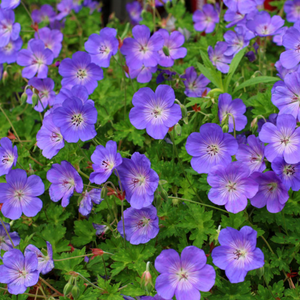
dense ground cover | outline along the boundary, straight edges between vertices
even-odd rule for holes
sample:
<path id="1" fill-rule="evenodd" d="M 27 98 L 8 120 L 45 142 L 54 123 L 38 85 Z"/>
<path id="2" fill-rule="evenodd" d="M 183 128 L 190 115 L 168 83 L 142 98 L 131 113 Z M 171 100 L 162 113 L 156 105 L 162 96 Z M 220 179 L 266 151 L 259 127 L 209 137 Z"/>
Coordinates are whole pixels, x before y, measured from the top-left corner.
<path id="1" fill-rule="evenodd" d="M 112 14 L 105 28 L 101 27 L 101 5 L 95 1 L 34 1 L 2 0 L 0 12 L 0 57 L 2 80 L 0 92 L 0 299 L 75 299 L 87 300 L 106 299 L 176 300 L 223 299 L 242 300 L 299 299 L 300 229 L 299 223 L 300 205 L 300 131 L 299 127 L 300 77 L 298 66 L 300 59 L 300 4 L 298 0 L 273 2 L 271 11 L 264 10 L 263 0 L 236 1 L 232 0 L 207 5 L 193 14 L 187 12 L 183 0 L 146 2 L 143 8 L 137 0 L 126 6 L 131 21 L 122 23 Z"/>

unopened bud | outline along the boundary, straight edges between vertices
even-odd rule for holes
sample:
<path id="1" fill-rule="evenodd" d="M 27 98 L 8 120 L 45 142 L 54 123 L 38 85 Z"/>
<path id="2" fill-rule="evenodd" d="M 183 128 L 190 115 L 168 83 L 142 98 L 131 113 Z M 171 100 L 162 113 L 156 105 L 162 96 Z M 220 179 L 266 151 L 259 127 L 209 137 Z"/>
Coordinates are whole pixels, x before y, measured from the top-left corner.
<path id="1" fill-rule="evenodd" d="M 163 45 L 163 49 L 162 49 L 164 54 L 167 56 L 170 56 L 170 51 L 168 47 L 164 46 Z"/>
<path id="2" fill-rule="evenodd" d="M 177 123 L 175 126 L 175 131 L 178 136 L 180 136 L 182 131 L 181 125 Z"/>
<path id="3" fill-rule="evenodd" d="M 259 277 L 260 280 L 261 278 L 264 274 L 264 267 L 260 267 L 262 268 L 256 269 L 257 276 Z"/>
<path id="4" fill-rule="evenodd" d="M 168 194 L 167 193 L 163 188 L 161 192 L 161 198 L 162 196 L 163 200 L 168 201 Z"/>
<path id="5" fill-rule="evenodd" d="M 66 296 L 71 293 L 73 286 L 71 282 L 69 281 L 65 286 L 63 290 L 63 294 Z"/>
<path id="6" fill-rule="evenodd" d="M 32 99 L 32 105 L 35 106 L 38 104 L 38 95 L 34 93 L 33 92 Z"/>
<path id="7" fill-rule="evenodd" d="M 23 92 L 21 96 L 20 102 L 22 106 L 27 100 L 27 93 L 25 92 Z"/>
<path id="8" fill-rule="evenodd" d="M 74 300 L 77 300 L 78 299 L 80 295 L 80 291 L 77 285 L 76 285 L 74 286 L 73 287 L 71 293 Z"/>
<path id="9" fill-rule="evenodd" d="M 176 206 L 179 204 L 179 199 L 175 198 L 173 198 L 172 201 L 173 205 Z"/>
<path id="10" fill-rule="evenodd" d="M 180 106 L 182 114 L 182 118 L 188 117 L 187 116 L 187 109 L 184 105 L 180 104 Z"/>
<path id="11" fill-rule="evenodd" d="M 28 173 L 29 175 L 33 175 L 35 173 L 33 169 L 31 164 L 29 162 L 29 169 Z"/>
<path id="12" fill-rule="evenodd" d="M 56 67 L 59 67 L 60 65 L 60 61 L 56 61 L 55 64 Z"/>
<path id="13" fill-rule="evenodd" d="M 146 269 L 146 271 L 142 274 L 141 281 L 141 285 L 143 285 L 145 287 L 149 286 L 150 284 L 153 288 L 152 278 L 151 274 L 149 270 L 150 262 L 147 262 Z"/>
<path id="14" fill-rule="evenodd" d="M 224 124 L 222 127 L 223 132 L 227 133 L 229 129 L 229 128 L 228 124 Z"/>
<path id="15" fill-rule="evenodd" d="M 257 117 L 253 119 L 250 126 L 254 131 L 258 128 L 258 123 L 257 125 L 258 120 Z"/>
<path id="16" fill-rule="evenodd" d="M 8 77 L 8 73 L 6 70 L 3 72 L 2 79 L 3 83 L 5 83 Z"/>
<path id="17" fill-rule="evenodd" d="M 107 196 L 107 188 L 105 187 L 104 186 L 101 190 L 101 197 L 100 195 L 101 199 L 105 199 Z"/>

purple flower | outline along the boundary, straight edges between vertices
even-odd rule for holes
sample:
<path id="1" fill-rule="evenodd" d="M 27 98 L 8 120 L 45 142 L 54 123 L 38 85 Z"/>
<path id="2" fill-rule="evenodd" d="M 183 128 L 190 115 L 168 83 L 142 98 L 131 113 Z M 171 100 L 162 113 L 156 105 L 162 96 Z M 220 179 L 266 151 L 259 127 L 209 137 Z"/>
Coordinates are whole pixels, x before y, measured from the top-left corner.
<path id="1" fill-rule="evenodd" d="M 105 67 L 105 68 L 109 67 L 111 57 L 117 54 L 118 50 L 119 42 L 116 36 L 117 32 L 116 29 L 107 27 L 100 30 L 100 35 L 95 33 L 90 36 L 85 44 L 86 51 L 90 54 L 92 62 L 101 67 Z"/>
<path id="2" fill-rule="evenodd" d="M 225 55 L 234 55 L 244 48 L 248 46 L 250 42 L 250 41 L 254 36 L 254 34 L 245 27 L 243 26 L 237 26 L 235 29 L 236 32 L 232 31 L 228 31 L 224 34 L 224 38 L 228 45 L 228 47 L 225 53 Z"/>
<path id="3" fill-rule="evenodd" d="M 8 44 L 0 49 L 0 63 L 6 63 L 10 64 L 16 62 L 18 53 L 21 48 L 23 44 L 21 37 L 20 37 L 14 41 L 10 40 Z"/>
<path id="4" fill-rule="evenodd" d="M 89 98 L 89 94 L 85 86 L 80 85 L 77 85 L 73 86 L 71 90 L 70 90 L 63 88 L 60 91 L 56 96 L 55 100 L 53 104 L 57 107 L 61 106 L 63 102 L 67 99 L 71 99 L 75 97 L 81 100 L 83 104 L 89 103 L 93 105 L 94 102 L 93 101 L 88 99 Z"/>
<path id="5" fill-rule="evenodd" d="M 182 115 L 180 106 L 174 103 L 175 99 L 175 94 L 173 89 L 167 85 L 159 85 L 156 89 L 155 94 L 150 88 L 146 87 L 142 88 L 134 94 L 132 101 L 134 106 L 129 113 L 129 118 L 132 125 L 138 129 L 145 129 L 149 135 L 155 139 L 163 139 L 166 135 L 169 129 L 177 123 L 181 119 Z"/>
<path id="6" fill-rule="evenodd" d="M 20 24 L 18 23 L 14 23 L 15 19 L 15 15 L 13 11 L 14 10 L 7 9 L 9 10 L 0 10 L 0 48 L 1 48 L 7 45 L 10 41 L 10 40 L 14 41 L 18 39 L 21 28 Z"/>
<path id="7" fill-rule="evenodd" d="M 245 22 L 245 18 L 246 20 L 245 14 L 242 14 L 236 11 L 233 11 L 229 9 L 227 9 L 224 15 L 224 19 L 226 22 L 230 22 L 227 26 L 226 24 L 226 28 L 229 28 L 236 25 L 243 25 Z"/>
<path id="8" fill-rule="evenodd" d="M 138 209 L 149 206 L 153 202 L 154 198 L 154 193 L 158 186 L 159 177 L 155 171 L 151 168 L 151 164 L 149 159 L 145 155 L 135 152 L 131 157 L 131 159 L 123 158 L 123 162 L 117 169 L 119 173 L 122 185 L 126 193 L 126 200 L 130 203 L 133 208 Z"/>
<path id="9" fill-rule="evenodd" d="M 249 0 L 224 0 L 224 4 L 228 7 L 229 10 L 240 13 L 241 14 L 246 14 L 251 12 L 255 10 L 257 5 L 255 1 Z"/>
<path id="10" fill-rule="evenodd" d="M 143 25 L 137 25 L 132 29 L 132 33 L 134 38 L 126 38 L 120 50 L 122 54 L 126 56 L 126 62 L 129 68 L 136 69 L 140 69 L 143 65 L 146 67 L 156 67 L 160 60 L 160 56 L 157 52 L 162 49 L 164 44 L 164 40 L 161 35 L 157 32 L 150 37 L 150 30 L 147 26 Z"/>
<path id="11" fill-rule="evenodd" d="M 300 102 L 299 104 L 300 96 L 300 71 L 290 73 L 286 74 L 284 78 L 284 82 L 279 82 L 282 84 L 274 86 L 272 90 L 272 103 L 280 110 L 278 115 L 286 114 L 290 114 L 299 121 L 300 119 Z"/>
<path id="12" fill-rule="evenodd" d="M 127 241 L 134 245 L 143 244 L 147 243 L 152 239 L 156 237 L 159 231 L 159 219 L 157 215 L 157 209 L 151 205 L 140 209 L 136 209 L 132 207 L 128 208 L 124 212 L 125 236 Z M 123 228 L 123 218 L 118 224 L 117 228 L 123 238 L 124 235 Z"/>
<path id="13" fill-rule="evenodd" d="M 291 69 L 287 69 L 283 67 L 280 61 L 280 60 L 275 63 L 276 70 L 278 71 L 277 77 L 278 75 L 283 81 L 285 77 L 288 73 L 290 73 L 294 72 L 298 70 L 298 66 L 295 66 L 295 67 Z"/>
<path id="14" fill-rule="evenodd" d="M 257 236 L 257 232 L 249 226 L 244 226 L 239 231 L 233 228 L 229 227 L 221 230 L 218 239 L 221 246 L 214 248 L 211 255 L 214 263 L 216 266 L 225 271 L 226 275 L 231 283 L 236 283 L 243 282 L 248 272 L 249 271 L 263 267 L 264 263 L 264 255 L 260 248 L 256 248 Z"/>
<path id="15" fill-rule="evenodd" d="M 167 299 L 163 298 L 157 294 L 158 295 L 153 296 L 155 297 L 149 296 L 144 296 L 139 300 L 173 300 L 171 299 Z"/>
<path id="16" fill-rule="evenodd" d="M 231 61 L 233 57 L 231 54 L 231 56 L 227 56 L 224 54 L 227 50 L 228 48 L 228 44 L 225 42 L 217 42 L 214 50 L 210 45 L 208 48 L 208 54 L 210 59 L 212 63 L 217 69 L 223 73 L 228 73 L 229 69 L 229 65 L 228 65 Z"/>
<path id="17" fill-rule="evenodd" d="M 254 52 L 252 51 L 248 51 L 245 55 L 248 59 L 250 62 L 254 62 L 256 60 L 256 56 Z"/>
<path id="18" fill-rule="evenodd" d="M 289 0 L 291 1 L 286 1 L 284 5 L 284 10 L 286 14 L 287 21 L 290 22 L 295 22 L 299 20 L 300 20 L 300 0 Z"/>
<path id="19" fill-rule="evenodd" d="M 250 200 L 251 204 L 255 207 L 260 208 L 267 206 L 267 210 L 272 213 L 277 213 L 281 211 L 284 207 L 285 203 L 288 201 L 289 197 L 288 192 L 286 188 L 278 176 L 272 171 L 268 171 L 264 173 L 255 172 L 251 176 L 259 185 L 259 189 L 256 195 Z"/>
<path id="20" fill-rule="evenodd" d="M 39 29 L 38 34 L 36 31 L 35 35 L 35 39 L 39 39 L 43 41 L 45 45 L 46 48 L 50 49 L 53 53 L 54 58 L 57 58 L 59 55 L 62 47 L 63 35 L 58 29 L 51 30 L 47 27 L 43 28 Z"/>
<path id="21" fill-rule="evenodd" d="M 173 76 L 174 76 L 178 73 L 165 69 L 161 69 L 159 68 L 157 69 L 159 73 L 156 79 L 156 83 L 159 84 L 165 81 L 171 81 L 173 80 Z"/>
<path id="22" fill-rule="evenodd" d="M 39 278 L 38 263 L 38 259 L 34 253 L 26 253 L 24 257 L 22 253 L 19 249 L 13 249 L 3 254 L 3 265 L 0 266 L 0 282 L 7 285 L 9 293 L 14 295 L 23 294 L 27 288 L 33 286 L 37 283 Z"/>
<path id="23" fill-rule="evenodd" d="M 236 137 L 236 139 L 239 145 L 243 144 L 247 144 L 247 139 L 244 133 L 240 134 L 239 133 Z"/>
<path id="24" fill-rule="evenodd" d="M 219 15 L 218 11 L 214 9 L 213 5 L 209 4 L 205 4 L 202 8 L 202 12 L 201 10 L 196 10 L 193 15 L 194 27 L 196 31 L 205 31 L 205 33 L 209 33 L 213 32 L 214 29 L 216 24 L 219 23 Z"/>
<path id="25" fill-rule="evenodd" d="M 31 15 L 34 22 L 36 23 L 40 23 L 47 20 L 51 22 L 55 17 L 56 14 L 52 6 L 48 4 L 43 4 L 40 9 L 33 10 Z"/>
<path id="26" fill-rule="evenodd" d="M 212 123 L 208 123 L 200 126 L 200 132 L 195 132 L 191 133 L 187 139 L 186 148 L 188 154 L 192 156 L 191 164 L 193 169 L 200 174 L 203 173 L 209 173 L 212 168 L 217 165 L 228 165 L 232 161 L 231 156 L 236 154 L 238 148 L 238 144 L 235 138 L 228 133 L 224 133 L 219 125 Z"/>
<path id="27" fill-rule="evenodd" d="M 152 74 L 156 73 L 157 69 L 157 66 L 153 67 L 145 67 L 143 64 L 142 67 L 138 69 L 133 69 L 129 68 L 129 75 L 131 79 L 136 78 L 137 78 L 137 82 L 141 83 L 145 83 L 150 82 L 152 78 Z M 126 76 L 128 77 L 127 73 Z"/>
<path id="28" fill-rule="evenodd" d="M 160 56 L 159 64 L 164 67 L 172 67 L 174 64 L 174 60 L 176 59 L 183 58 L 185 57 L 187 53 L 187 49 L 183 47 L 181 47 L 184 43 L 185 39 L 183 34 L 178 31 L 173 31 L 170 35 L 169 32 L 165 29 L 160 29 L 158 32 L 162 37 L 164 40 L 164 45 L 162 49 L 158 51 L 158 52 Z"/>
<path id="29" fill-rule="evenodd" d="M 6 183 L 0 183 L 0 203 L 3 203 L 2 210 L 1 210 L 4 216 L 13 220 L 15 220 L 21 217 L 22 213 L 28 217 L 32 217 L 36 216 L 38 212 L 42 209 L 43 203 L 37 196 L 43 195 L 44 191 L 44 185 L 40 177 L 36 175 L 32 175 L 27 178 L 26 170 L 14 169 L 9 172 L 6 176 Z"/>
<path id="30" fill-rule="evenodd" d="M 282 46 L 283 38 L 283 37 L 285 34 L 288 28 L 289 27 L 283 27 L 279 29 L 276 33 L 276 35 L 274 35 L 273 40 L 273 42 L 279 46 Z"/>
<path id="31" fill-rule="evenodd" d="M 33 108 L 37 111 L 41 112 L 45 110 L 49 103 L 49 105 L 53 105 L 54 104 L 56 93 L 53 91 L 54 87 L 54 81 L 50 78 L 41 79 L 34 77 L 36 78 L 31 78 L 28 82 L 28 86 L 32 86 L 33 90 L 29 89 L 26 90 L 27 98 L 27 103 L 32 104 L 32 97 L 34 93 L 38 96 L 38 100 L 37 105 Z"/>
<path id="32" fill-rule="evenodd" d="M 218 165 L 211 169 L 210 173 L 208 175 L 207 180 L 208 184 L 212 187 L 209 192 L 208 195 L 209 200 L 215 204 L 220 205 L 225 205 L 226 210 L 232 213 L 237 213 L 245 209 L 247 205 L 247 199 L 255 196 L 258 190 L 258 183 L 254 180 L 249 177 L 251 172 L 247 165 L 236 161 L 232 162 L 226 166 L 222 165 Z"/>
<path id="33" fill-rule="evenodd" d="M 0 140 L 0 146 L 1 144 L 0 151 L 0 176 L 4 175 L 9 173 L 13 166 L 17 166 L 16 165 L 18 157 L 18 151 L 17 146 L 13 146 L 11 141 L 6 137 L 5 137 Z"/>
<path id="34" fill-rule="evenodd" d="M 276 125 L 276 121 L 277 121 L 278 114 L 274 113 L 275 114 L 270 114 L 268 118 L 267 117 L 267 122 L 271 122 L 272 124 Z M 263 119 L 259 119 L 257 124 L 258 126 L 257 130 L 258 134 L 260 132 L 262 127 L 265 123 L 265 120 Z"/>
<path id="35" fill-rule="evenodd" d="M 83 182 L 80 176 L 74 167 L 70 163 L 66 161 L 61 161 L 61 165 L 57 164 L 53 164 L 50 169 L 47 173 L 47 180 L 52 183 L 49 190 L 50 197 L 52 201 L 57 202 L 62 199 L 61 205 L 65 208 L 69 203 L 70 198 L 73 194 L 75 189 L 77 193 L 82 193 L 83 189 Z"/>
<path id="36" fill-rule="evenodd" d="M 93 166 L 94 172 L 91 173 L 90 177 L 90 181 L 99 185 L 106 182 L 109 177 L 110 177 L 112 173 L 115 168 L 122 164 L 122 159 L 121 154 L 117 152 L 117 143 L 111 140 L 106 143 L 106 147 L 102 146 L 103 145 L 98 145 L 95 150 L 91 157 L 92 163 L 93 161 Z"/>
<path id="37" fill-rule="evenodd" d="M 83 193 L 83 197 L 79 205 L 79 212 L 84 216 L 86 216 L 90 214 L 93 206 L 93 203 L 98 204 L 100 204 L 103 199 L 101 199 L 101 189 L 92 189 L 90 192 L 86 191 Z"/>
<path id="38" fill-rule="evenodd" d="M 71 99 L 67 99 L 63 102 L 61 107 L 56 108 L 53 113 L 53 122 L 60 130 L 63 137 L 67 142 L 72 143 L 76 143 L 80 140 L 85 141 L 89 140 L 95 137 L 97 133 L 95 129 L 95 124 L 97 121 L 97 109 L 89 102 L 83 104 L 79 98 L 74 97 Z"/>
<path id="39" fill-rule="evenodd" d="M 247 24 L 247 28 L 259 36 L 262 37 L 273 35 L 277 34 L 277 31 L 284 25 L 284 21 L 281 17 L 276 15 L 271 18 L 271 17 L 268 12 L 264 11 L 260 11 L 262 12 L 258 12 L 252 20 L 247 21 L 246 26 Z"/>
<path id="40" fill-rule="evenodd" d="M 255 135 L 252 135 L 248 136 L 247 141 L 248 145 L 246 144 L 240 144 L 238 150 L 236 154 L 236 159 L 240 162 L 249 167 L 250 171 L 250 173 L 257 172 L 263 172 L 266 168 L 266 166 L 264 160 L 264 146 Z"/>
<path id="41" fill-rule="evenodd" d="M 17 60 L 17 64 L 26 67 L 22 71 L 22 76 L 29 79 L 33 77 L 38 73 L 38 78 L 47 78 L 48 69 L 47 65 L 52 64 L 53 60 L 53 52 L 45 47 L 44 42 L 40 40 L 33 39 L 28 42 L 28 49 L 22 49 L 18 54 Z"/>
<path id="42" fill-rule="evenodd" d="M 287 69 L 291 69 L 295 67 L 300 61 L 300 55 L 299 51 L 300 47 L 300 32 L 295 28 L 292 27 L 288 29 L 283 37 L 282 45 L 286 48 L 286 51 L 282 52 L 280 56 L 280 61 L 283 67 Z"/>
<path id="43" fill-rule="evenodd" d="M 26 257 L 26 254 L 34 253 L 36 256 L 38 260 L 38 268 L 37 266 L 38 271 L 42 274 L 46 274 L 50 272 L 54 267 L 53 254 L 52 246 L 48 241 L 46 242 L 47 246 L 47 255 L 44 255 L 38 248 L 31 244 L 26 247 L 24 253 Z"/>
<path id="44" fill-rule="evenodd" d="M 271 165 L 273 170 L 278 176 L 281 180 L 286 189 L 289 190 L 291 187 L 293 191 L 299 191 L 300 189 L 300 163 L 296 164 L 290 164 L 286 163 L 282 157 L 277 157 L 272 163 Z"/>
<path id="45" fill-rule="evenodd" d="M 277 157 L 283 157 L 287 163 L 294 164 L 300 162 L 300 128 L 295 129 L 296 127 L 296 119 L 292 115 L 286 114 L 277 116 L 276 127 L 273 123 L 268 122 L 263 125 L 259 135 L 260 140 L 265 143 L 269 143 L 265 148 L 265 155 L 267 159 L 271 162 Z"/>
<path id="46" fill-rule="evenodd" d="M 247 117 L 243 115 L 246 111 L 246 107 L 242 100 L 243 99 L 236 99 L 232 100 L 232 98 L 230 94 L 224 93 L 219 96 L 218 106 L 219 108 L 218 112 L 219 118 L 221 123 L 228 122 L 229 128 L 229 132 L 232 132 L 234 130 L 233 119 L 234 117 L 236 131 L 239 131 L 244 129 L 247 124 Z"/>
<path id="47" fill-rule="evenodd" d="M 95 64 L 91 62 L 91 56 L 87 53 L 79 51 L 73 54 L 72 59 L 68 58 L 63 59 L 59 67 L 59 73 L 63 78 L 61 83 L 63 88 L 71 89 L 75 85 L 81 85 L 85 86 L 90 94 L 94 91 L 98 84 L 97 81 L 102 80 L 103 78 L 103 71 L 100 67 Z"/>
<path id="48" fill-rule="evenodd" d="M 189 246 L 184 248 L 180 256 L 174 249 L 163 250 L 159 256 L 155 259 L 155 267 L 158 272 L 161 273 L 156 279 L 155 288 L 160 296 L 167 299 L 171 298 L 176 294 L 176 299 L 181 300 L 189 299 L 190 300 L 199 300 L 201 296 L 199 291 L 207 292 L 212 288 L 215 282 L 216 274 L 214 268 L 206 263 L 207 259 L 204 251 L 194 246 Z"/>
<path id="49" fill-rule="evenodd" d="M 0 253 L 1 251 L 1 250 L 6 251 L 13 249 L 13 247 L 9 238 L 7 235 L 5 230 L 1 223 L 0 226 Z M 10 226 L 8 223 L 4 223 L 6 229 L 9 234 L 10 238 L 12 239 L 14 246 L 18 246 L 20 242 L 20 238 L 17 232 L 10 232 Z"/>
<path id="50" fill-rule="evenodd" d="M 108 227 L 106 225 L 102 225 L 94 223 L 92 224 L 95 230 L 96 230 L 96 234 L 97 236 L 100 235 L 106 231 Z"/>
<path id="51" fill-rule="evenodd" d="M 211 90 L 207 86 L 210 82 L 209 78 L 208 80 L 202 73 L 200 76 L 197 76 L 197 72 L 196 72 L 194 67 L 192 66 L 185 70 L 185 75 L 182 75 L 181 78 L 185 79 L 183 82 L 185 86 L 185 91 L 184 93 L 189 97 L 202 97 L 203 92 L 207 92 Z"/>
<path id="52" fill-rule="evenodd" d="M 42 155 L 47 158 L 50 159 L 56 155 L 57 155 L 60 150 L 64 147 L 64 141 L 61 133 L 59 128 L 54 125 L 53 120 L 53 113 L 50 113 L 50 114 L 44 117 L 43 124 L 41 128 L 38 132 L 36 137 L 37 141 L 37 146 L 42 150 Z"/>
<path id="53" fill-rule="evenodd" d="M 61 2 L 57 4 L 57 10 L 61 12 L 56 16 L 57 21 L 58 20 L 62 20 L 64 18 L 69 15 L 74 7 L 73 2 L 73 0 L 62 0 Z"/>
<path id="54" fill-rule="evenodd" d="M 155 0 L 155 5 L 156 7 L 163 6 L 164 6 L 165 3 L 173 1 L 171 0 Z"/>
<path id="55" fill-rule="evenodd" d="M 2 0 L 1 3 L 1 9 L 5 10 L 8 9 L 14 9 L 19 6 L 19 5 L 21 1 L 22 0 Z"/>
<path id="56" fill-rule="evenodd" d="M 141 4 L 137 1 L 134 1 L 134 2 L 126 4 L 126 9 L 129 15 L 131 20 L 134 25 L 138 24 L 141 20 L 142 22 L 141 12 L 142 14 L 142 8 Z"/>

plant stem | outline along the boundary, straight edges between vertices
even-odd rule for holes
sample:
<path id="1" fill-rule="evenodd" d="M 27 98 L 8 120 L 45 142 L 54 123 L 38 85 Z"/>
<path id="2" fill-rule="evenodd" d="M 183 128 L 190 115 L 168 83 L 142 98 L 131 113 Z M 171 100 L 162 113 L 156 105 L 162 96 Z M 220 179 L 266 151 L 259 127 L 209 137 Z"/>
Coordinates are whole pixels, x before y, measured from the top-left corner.
<path id="1" fill-rule="evenodd" d="M 47 297 L 39 295 L 37 295 L 37 296 L 34 294 L 26 293 L 22 293 L 22 295 L 27 295 L 28 296 L 35 297 L 36 296 L 36 298 L 47 299 Z M 9 291 L 7 290 L 9 289 L 5 288 L 0 287 L 0 290 Z"/>
<path id="2" fill-rule="evenodd" d="M 63 261 L 72 259 L 79 258 L 87 256 L 91 256 L 95 254 L 91 253 L 89 254 L 82 255 L 71 257 L 60 259 L 54 259 L 55 262 L 59 261 Z"/>
<path id="3" fill-rule="evenodd" d="M 1 223 L 9 239 L 11 243 L 13 248 L 15 248 L 15 246 L 11 238 L 5 225 L 1 217 L 0 219 Z"/>
<path id="4" fill-rule="evenodd" d="M 91 282 L 79 273 L 76 272 L 79 277 L 92 286 L 99 290 L 103 291 L 105 290 L 101 288 Z"/>
<path id="5" fill-rule="evenodd" d="M 234 130 L 234 138 L 236 138 L 236 127 L 235 120 L 234 116 L 230 113 L 227 114 L 232 117 Z M 229 124 L 229 119 L 228 122 Z"/>
<path id="6" fill-rule="evenodd" d="M 277 299 L 273 294 L 266 280 L 265 275 L 263 275 L 264 280 L 266 284 L 267 288 L 272 296 L 275 300 Z"/>
<path id="7" fill-rule="evenodd" d="M 52 286 L 45 280 L 40 276 L 39 275 L 39 280 L 41 281 L 46 285 L 60 296 L 64 297 L 64 295 L 57 290 Z"/>
<path id="8" fill-rule="evenodd" d="M 84 173 L 80 170 L 78 170 L 78 174 L 79 173 L 83 176 L 89 180 L 90 179 L 89 176 Z"/>
<path id="9" fill-rule="evenodd" d="M 192 203 L 207 207 L 217 210 L 224 212 L 228 214 L 229 214 L 229 212 L 225 210 L 203 203 L 201 203 L 187 199 L 176 197 L 168 196 L 168 198 L 173 199 L 177 199 L 183 201 Z"/>

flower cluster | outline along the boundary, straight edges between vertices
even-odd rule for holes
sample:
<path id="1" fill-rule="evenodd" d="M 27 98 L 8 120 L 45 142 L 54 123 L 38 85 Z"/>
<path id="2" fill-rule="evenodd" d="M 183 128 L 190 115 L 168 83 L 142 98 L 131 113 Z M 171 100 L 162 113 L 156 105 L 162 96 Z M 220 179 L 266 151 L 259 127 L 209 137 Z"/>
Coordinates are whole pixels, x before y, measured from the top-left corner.
<path id="1" fill-rule="evenodd" d="M 22 94 L 15 88 L 13 97 L 0 104 L 1 114 L 7 119 L 0 125 L 8 131 L 0 141 L 0 260 L 0 282 L 10 294 L 28 294 L 34 297 L 71 297 L 75 300 L 95 295 L 91 288 L 83 289 L 83 281 L 111 299 L 123 297 L 120 291 L 135 289 L 134 278 L 141 273 L 145 292 L 136 287 L 141 300 L 200 300 L 201 292 L 214 294 L 214 286 L 221 287 L 215 275 L 223 269 L 230 283 L 243 283 L 249 271 L 262 268 L 265 263 L 264 253 L 257 245 L 257 236 L 263 232 L 245 225 L 262 219 L 266 213 L 283 213 L 278 223 L 279 233 L 272 242 L 289 243 L 295 239 L 288 234 L 283 211 L 295 211 L 287 225 L 296 225 L 298 197 L 293 193 L 300 191 L 300 0 L 287 0 L 279 15 L 262 10 L 263 0 L 224 0 L 225 10 L 217 4 L 206 4 L 192 14 L 179 13 L 185 8 L 181 1 L 161 0 L 135 1 L 126 5 L 132 25 L 120 23 L 111 14 L 107 27 L 95 30 L 81 27 L 80 15 L 98 15 L 101 7 L 97 1 L 62 0 L 54 7 L 47 3 L 32 10 L 19 0 L 2 0 L 0 7 L 0 69 L 5 82 L 11 67 L 16 81 L 23 79 Z M 268 43 L 285 48 L 275 65 L 279 77 L 266 76 L 271 66 L 266 63 L 265 52 Z M 208 208 L 228 214 L 216 217 L 225 228 L 214 233 Z M 29 14 L 32 22 L 30 32 L 16 22 L 21 8 Z M 40 276 L 50 273 L 56 282 L 68 281 L 62 294 Z M 235 73 L 245 56 L 252 64 L 256 59 L 259 55 L 259 66 L 242 67 L 242 76 Z M 78 32 L 75 39 L 68 30 L 69 22 L 75 22 Z M 158 274 L 153 285 L 150 269 L 151 259 Z M 103 240 L 103 249 L 93 248 L 97 238 Z M 85 277 L 98 277 L 98 286 Z M 55 266 L 63 276 L 58 280 L 54 272 Z M 120 85 L 124 93 L 123 104 L 119 99 Z M 43 284 L 56 294 L 45 294 Z M 292 25 L 286 27 L 283 12 Z M 108 263 L 105 255 L 112 255 L 113 262 Z M 17 133 L 23 126 L 25 130 L 21 137 Z M 20 122 L 11 121 L 6 112 Z M 28 164 L 26 159 L 34 161 L 35 165 Z M 108 89 L 114 96 L 107 98 Z M 169 15 L 163 18 L 163 8 Z M 285 261 L 281 270 L 288 269 Z M 71 243 L 64 241 L 68 234 Z M 171 248 L 176 242 L 178 251 Z M 35 289 L 35 296 L 27 288 Z M 187 28 L 178 27 L 188 22 Z M 120 281 L 127 281 L 121 288 Z M 274 256 L 271 246 L 265 241 Z"/>

